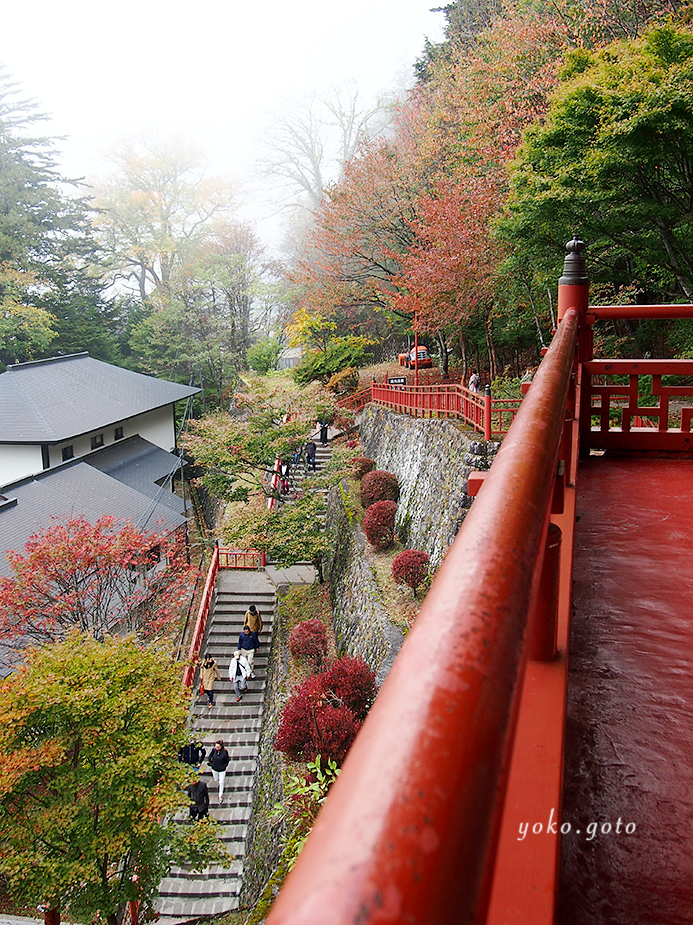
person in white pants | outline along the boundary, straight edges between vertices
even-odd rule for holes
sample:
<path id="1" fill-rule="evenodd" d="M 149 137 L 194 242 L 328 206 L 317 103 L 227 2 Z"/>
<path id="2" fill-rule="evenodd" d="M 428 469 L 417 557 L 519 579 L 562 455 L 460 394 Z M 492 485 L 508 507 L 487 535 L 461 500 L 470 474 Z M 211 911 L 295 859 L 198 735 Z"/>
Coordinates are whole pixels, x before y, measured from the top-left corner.
<path id="1" fill-rule="evenodd" d="M 208 760 L 214 780 L 218 785 L 219 804 L 223 803 L 223 798 L 226 770 L 230 760 L 229 753 L 225 748 L 222 740 L 217 740 Z"/>

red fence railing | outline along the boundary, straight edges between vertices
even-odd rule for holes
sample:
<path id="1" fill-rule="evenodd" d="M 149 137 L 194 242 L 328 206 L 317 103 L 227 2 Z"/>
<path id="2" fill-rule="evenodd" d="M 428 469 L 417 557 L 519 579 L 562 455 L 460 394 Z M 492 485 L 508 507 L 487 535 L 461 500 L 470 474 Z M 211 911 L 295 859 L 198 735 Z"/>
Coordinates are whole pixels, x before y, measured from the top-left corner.
<path id="1" fill-rule="evenodd" d="M 237 550 L 224 547 L 219 547 L 219 569 L 235 569 L 256 570 L 264 567 L 266 563 L 266 553 L 262 550 Z"/>
<path id="2" fill-rule="evenodd" d="M 395 386 L 373 384 L 373 401 L 400 413 L 405 413 L 420 417 L 452 418 L 463 422 L 477 431 L 484 434 L 484 438 L 488 440 L 506 433 L 521 401 L 495 400 L 489 396 L 473 392 L 460 385 L 417 386 Z"/>
<path id="3" fill-rule="evenodd" d="M 668 452 L 693 452 L 693 435 L 690 430 L 693 417 L 693 360 L 633 359 L 594 359 L 592 355 L 592 327 L 598 320 L 612 320 L 693 318 L 693 304 L 680 305 L 596 306 L 588 308 L 585 342 L 582 348 L 584 373 L 583 378 L 581 420 L 581 441 L 584 447 L 605 449 Z M 644 382 L 644 377 L 650 377 L 652 381 Z"/>
<path id="4" fill-rule="evenodd" d="M 521 403 L 521 399 L 495 399 L 483 394 L 473 392 L 458 384 L 423 386 L 407 386 L 373 383 L 371 387 L 339 402 L 341 406 L 356 410 L 360 410 L 371 401 L 397 412 L 419 417 L 452 418 L 463 422 L 484 435 L 487 440 L 506 434 Z"/>
<path id="5" fill-rule="evenodd" d="M 194 678 L 214 592 L 217 573 L 219 568 L 219 547 L 215 546 L 213 552 L 211 561 L 198 611 L 188 652 L 187 663 L 183 675 L 183 688 L 192 688 Z"/>

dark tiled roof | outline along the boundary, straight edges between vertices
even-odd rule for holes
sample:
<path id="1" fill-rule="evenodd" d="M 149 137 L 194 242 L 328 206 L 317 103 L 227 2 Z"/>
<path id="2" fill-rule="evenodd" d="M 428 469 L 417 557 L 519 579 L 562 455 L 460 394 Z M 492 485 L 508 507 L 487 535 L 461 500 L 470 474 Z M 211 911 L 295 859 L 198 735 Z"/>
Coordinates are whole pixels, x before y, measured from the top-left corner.
<path id="1" fill-rule="evenodd" d="M 5 486 L 0 491 L 2 496 L 10 500 L 16 500 L 16 504 L 3 504 L 0 497 L 0 575 L 11 575 L 4 552 L 11 550 L 22 551 L 28 538 L 33 534 L 50 526 L 53 519 L 81 516 L 94 523 L 100 516 L 111 514 L 121 521 L 130 521 L 141 529 L 153 532 L 170 532 L 184 523 L 186 519 L 161 500 L 154 500 L 149 494 L 140 492 L 81 460 Z"/>
<path id="2" fill-rule="evenodd" d="M 87 353 L 10 366 L 0 377 L 0 441 L 10 443 L 54 443 L 116 423 L 196 394 L 201 390 L 136 373 L 92 358 Z"/>
<path id="3" fill-rule="evenodd" d="M 183 499 L 171 492 L 171 478 L 181 467 L 181 458 L 166 451 L 137 435 L 120 441 L 82 458 L 84 462 L 136 490 L 170 507 L 180 513 L 184 513 Z"/>

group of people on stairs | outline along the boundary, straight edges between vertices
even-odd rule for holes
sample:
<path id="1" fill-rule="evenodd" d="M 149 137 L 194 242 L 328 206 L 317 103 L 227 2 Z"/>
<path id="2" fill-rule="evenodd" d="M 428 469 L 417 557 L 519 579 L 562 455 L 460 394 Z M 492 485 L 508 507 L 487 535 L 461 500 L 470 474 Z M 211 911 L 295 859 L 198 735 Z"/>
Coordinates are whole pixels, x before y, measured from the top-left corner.
<path id="1" fill-rule="evenodd" d="M 237 648 L 234 652 L 229 667 L 229 678 L 232 682 L 236 696 L 236 702 L 240 702 L 248 687 L 248 680 L 255 678 L 254 663 L 255 655 L 260 645 L 259 638 L 263 628 L 261 613 L 252 603 L 245 612 L 243 630 L 239 636 Z M 192 821 L 207 818 L 209 811 L 209 792 L 206 782 L 199 776 L 200 767 L 205 757 L 206 751 L 200 742 L 191 742 L 180 748 L 177 756 L 181 760 L 194 766 L 199 775 L 185 789 L 190 802 L 189 814 Z M 223 804 L 225 779 L 230 757 L 220 738 L 215 744 L 208 758 L 208 763 L 215 783 L 218 787 L 219 805 Z M 214 707 L 214 684 L 221 678 L 216 660 L 208 652 L 200 662 L 200 693 L 206 694 L 209 711 Z"/>
<path id="2" fill-rule="evenodd" d="M 250 605 L 245 613 L 243 630 L 239 636 L 237 647 L 233 654 L 229 667 L 229 679 L 233 684 L 236 695 L 236 702 L 240 702 L 244 693 L 247 689 L 247 680 L 255 677 L 254 666 L 255 655 L 260 645 L 259 637 L 263 626 L 261 614 L 255 605 Z M 214 708 L 214 683 L 221 678 L 216 660 L 208 652 L 200 663 L 200 693 L 206 694 L 208 701 L 208 710 Z"/>

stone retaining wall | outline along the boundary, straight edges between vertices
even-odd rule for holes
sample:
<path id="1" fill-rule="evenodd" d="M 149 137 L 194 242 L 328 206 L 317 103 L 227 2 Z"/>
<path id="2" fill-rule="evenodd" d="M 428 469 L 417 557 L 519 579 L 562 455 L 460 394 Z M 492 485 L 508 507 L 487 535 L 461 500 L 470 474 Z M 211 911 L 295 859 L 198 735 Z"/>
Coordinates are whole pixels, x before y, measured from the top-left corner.
<path id="1" fill-rule="evenodd" d="M 468 476 L 472 470 L 488 470 L 500 444 L 484 442 L 472 431 L 445 419 L 422 419 L 396 414 L 373 403 L 365 408 L 361 418 L 360 432 L 364 455 L 375 459 L 377 468 L 396 473 L 401 487 L 395 527 L 405 547 L 424 550 L 429 554 L 433 566 L 437 567 L 456 535 L 471 503 L 466 491 Z"/>
<path id="2" fill-rule="evenodd" d="M 351 522 L 341 491 L 339 487 L 331 492 L 328 501 L 327 526 L 335 531 L 335 547 L 325 575 L 329 581 L 333 610 L 333 622 L 337 651 L 341 654 L 362 657 L 376 673 L 378 685 L 384 680 L 403 641 L 403 634 L 391 622 L 380 601 L 380 595 L 372 569 L 363 551 L 367 542 L 359 524 Z"/>

